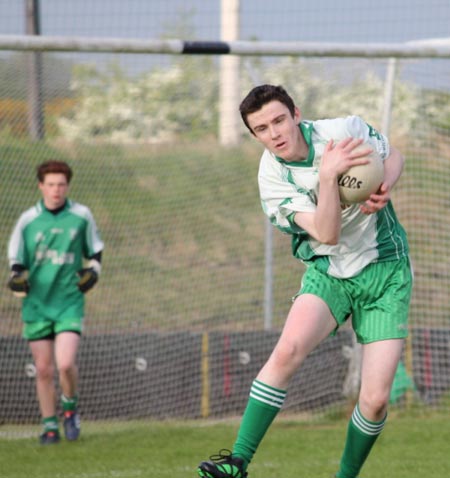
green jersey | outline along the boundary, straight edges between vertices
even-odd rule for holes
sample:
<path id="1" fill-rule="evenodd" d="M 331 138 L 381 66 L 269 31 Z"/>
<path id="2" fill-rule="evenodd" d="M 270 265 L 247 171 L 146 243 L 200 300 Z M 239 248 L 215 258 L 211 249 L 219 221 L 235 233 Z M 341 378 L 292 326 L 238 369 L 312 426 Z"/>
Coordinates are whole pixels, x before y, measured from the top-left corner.
<path id="1" fill-rule="evenodd" d="M 23 299 L 23 321 L 28 322 L 34 321 L 34 317 L 45 317 L 51 320 L 56 320 L 67 310 L 76 311 L 80 319 L 84 313 L 84 295 L 77 287 L 78 279 L 77 272 L 83 268 L 83 260 L 103 250 L 104 245 L 100 237 L 91 211 L 84 205 L 68 200 L 62 210 L 55 214 L 45 208 L 42 200 L 23 213 L 16 224 L 10 239 L 8 250 L 8 258 L 11 266 L 19 263 L 28 270 L 30 287 L 29 294 Z"/>
<path id="2" fill-rule="evenodd" d="M 258 178 L 261 199 L 263 210 L 273 224 L 282 231 L 292 235 L 293 255 L 307 264 L 314 262 L 323 271 L 337 278 L 346 278 L 355 276 L 371 262 L 397 260 L 408 255 L 408 245 L 405 231 L 398 221 L 391 202 L 375 214 L 366 215 L 361 212 L 358 204 L 350 205 L 342 205 L 342 225 L 340 239 L 337 245 L 323 244 L 316 240 L 294 222 L 295 212 L 312 212 L 316 211 L 319 188 L 319 170 L 321 158 L 327 143 L 331 140 L 338 141 L 348 137 L 361 138 L 373 148 L 384 161 L 389 155 L 389 143 L 386 137 L 355 115 L 344 118 L 328 119 L 311 122 L 304 120 L 299 126 L 309 147 L 309 157 L 299 162 L 287 162 L 265 149 L 261 159 Z"/>

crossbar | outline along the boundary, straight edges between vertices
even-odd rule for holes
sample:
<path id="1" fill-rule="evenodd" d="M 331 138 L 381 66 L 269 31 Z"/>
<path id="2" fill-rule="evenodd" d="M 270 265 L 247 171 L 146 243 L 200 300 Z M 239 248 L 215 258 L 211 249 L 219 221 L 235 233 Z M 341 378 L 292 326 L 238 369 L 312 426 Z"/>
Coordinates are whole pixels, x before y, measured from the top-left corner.
<path id="1" fill-rule="evenodd" d="M 208 54 L 221 55 L 226 54 L 244 56 L 284 56 L 323 57 L 400 58 L 450 58 L 450 38 L 441 38 L 413 41 L 401 43 L 347 43 L 303 42 L 233 41 L 186 41 L 178 39 L 150 39 L 146 40 L 115 38 L 75 37 L 53 36 L 11 35 L 0 35 L 0 50 L 12 51 L 69 52 L 118 53 L 153 54 Z"/>

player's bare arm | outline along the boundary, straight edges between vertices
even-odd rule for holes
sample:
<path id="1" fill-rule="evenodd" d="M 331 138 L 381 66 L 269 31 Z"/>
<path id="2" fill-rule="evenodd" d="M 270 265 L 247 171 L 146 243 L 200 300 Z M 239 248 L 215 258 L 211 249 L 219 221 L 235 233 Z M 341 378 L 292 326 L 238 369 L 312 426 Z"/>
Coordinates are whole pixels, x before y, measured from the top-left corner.
<path id="1" fill-rule="evenodd" d="M 365 214 L 373 214 L 385 207 L 391 198 L 391 191 L 399 179 L 402 173 L 404 164 L 404 158 L 398 149 L 391 147 L 390 154 L 384 162 L 384 168 L 385 174 L 383 182 L 378 191 L 370 196 L 369 200 L 360 206 L 360 210 Z"/>
<path id="2" fill-rule="evenodd" d="M 357 151 L 353 150 L 362 143 L 362 139 L 355 139 L 350 137 L 339 142 L 335 145 L 332 139 L 326 146 L 322 158 L 319 173 L 319 177 L 320 185 L 317 208 L 314 213 L 306 213 L 298 212 L 295 217 L 295 222 L 317 240 L 323 244 L 334 245 L 339 241 L 341 229 L 341 207 L 338 186 L 338 177 L 351 167 L 362 164 L 367 164 L 367 159 L 363 158 L 370 152 L 370 148 L 363 148 Z"/>

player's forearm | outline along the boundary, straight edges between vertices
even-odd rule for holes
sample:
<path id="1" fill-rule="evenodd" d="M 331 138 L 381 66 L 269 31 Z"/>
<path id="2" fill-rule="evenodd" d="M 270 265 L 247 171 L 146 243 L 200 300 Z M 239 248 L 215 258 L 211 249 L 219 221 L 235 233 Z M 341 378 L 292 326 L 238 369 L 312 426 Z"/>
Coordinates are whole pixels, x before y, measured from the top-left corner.
<path id="1" fill-rule="evenodd" d="M 296 213 L 294 221 L 311 235 L 315 239 L 323 244 L 335 245 L 339 241 L 341 229 L 341 210 L 340 201 L 337 183 L 331 179 L 328 181 L 324 181 L 321 185 L 319 192 L 317 210 L 313 213 Z"/>
<path id="2" fill-rule="evenodd" d="M 390 155 L 386 159 L 384 163 L 384 169 L 385 173 L 383 182 L 389 186 L 389 190 L 393 188 L 399 179 L 402 173 L 404 164 L 404 159 L 401 153 L 395 148 L 391 148 Z"/>
<path id="3" fill-rule="evenodd" d="M 318 204 L 315 216 L 315 223 L 318 234 L 317 240 L 324 244 L 334 245 L 339 241 L 341 229 L 341 210 L 339 194 L 337 182 L 331 179 L 327 182 L 321 182 L 319 191 Z"/>

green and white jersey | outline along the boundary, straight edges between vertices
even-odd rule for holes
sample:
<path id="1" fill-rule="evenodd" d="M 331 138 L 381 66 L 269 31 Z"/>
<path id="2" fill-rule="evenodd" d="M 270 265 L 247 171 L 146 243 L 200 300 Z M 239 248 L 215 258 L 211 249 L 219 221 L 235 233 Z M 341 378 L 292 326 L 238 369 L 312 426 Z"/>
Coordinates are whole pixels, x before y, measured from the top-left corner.
<path id="1" fill-rule="evenodd" d="M 16 224 L 10 239 L 8 250 L 9 265 L 22 264 L 29 272 L 30 291 L 23 301 L 23 319 L 30 322 L 37 315 L 54 320 L 67 309 L 73 307 L 83 313 L 84 296 L 77 287 L 78 278 L 77 273 L 83 266 L 83 260 L 103 250 L 104 245 L 100 237 L 91 211 L 84 205 L 68 200 L 62 210 L 55 214 L 46 209 L 41 199 L 37 204 L 23 213 Z"/>
<path id="2" fill-rule="evenodd" d="M 334 277 L 347 278 L 355 276 L 367 265 L 372 262 L 396 260 L 408 255 L 408 245 L 405 231 L 398 221 L 391 202 L 376 214 L 366 215 L 360 212 L 359 205 L 342 205 L 342 227 L 339 243 L 335 245 L 322 244 L 310 236 L 294 222 L 295 212 L 312 212 L 316 211 L 319 188 L 319 166 L 325 146 L 332 139 L 337 141 L 350 137 L 361 138 L 372 147 L 385 160 L 389 155 L 389 144 L 387 138 L 355 115 L 343 118 L 301 122 L 299 126 L 309 147 L 309 157 L 299 162 L 286 162 L 266 149 L 261 158 L 258 178 L 262 207 L 272 224 L 284 232 L 292 235 L 293 255 L 307 264 L 314 262 L 320 269 Z"/>

